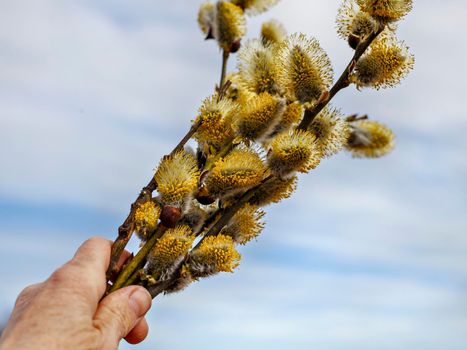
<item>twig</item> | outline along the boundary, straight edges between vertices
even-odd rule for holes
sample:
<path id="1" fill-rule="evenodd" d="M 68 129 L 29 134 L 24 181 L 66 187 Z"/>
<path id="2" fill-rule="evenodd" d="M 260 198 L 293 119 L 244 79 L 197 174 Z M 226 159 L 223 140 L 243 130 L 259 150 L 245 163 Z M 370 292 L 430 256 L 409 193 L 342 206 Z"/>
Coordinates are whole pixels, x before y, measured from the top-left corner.
<path id="1" fill-rule="evenodd" d="M 132 276 L 135 271 L 143 267 L 147 256 L 154 246 L 159 238 L 163 235 L 166 230 L 165 226 L 159 225 L 155 232 L 153 234 L 145 243 L 128 265 L 121 271 L 117 279 L 110 289 L 109 293 L 123 287 L 128 279 Z"/>
<path id="2" fill-rule="evenodd" d="M 224 86 L 227 68 L 228 59 L 230 54 L 229 51 L 225 50 L 223 50 L 222 61 L 221 74 L 219 86 L 218 88 L 221 92 Z"/>
<path id="3" fill-rule="evenodd" d="M 106 275 L 108 280 L 114 280 L 119 273 L 118 262 L 123 251 L 131 238 L 134 228 L 134 214 L 139 205 L 151 198 L 152 193 L 157 189 L 157 184 L 153 176 L 148 184 L 142 190 L 135 201 L 131 206 L 130 212 L 122 225 L 118 228 L 118 236 L 112 245 L 110 263 Z M 192 125 L 190 129 L 177 145 L 168 156 L 172 156 L 183 148 L 185 145 L 196 132 L 200 126 L 201 122 L 199 121 Z"/>
<path id="4" fill-rule="evenodd" d="M 333 97 L 341 90 L 349 86 L 350 85 L 349 78 L 355 68 L 356 64 L 371 44 L 385 28 L 385 26 L 381 26 L 378 31 L 371 34 L 363 41 L 358 45 L 353 56 L 351 60 L 337 81 L 326 96 L 326 98 L 320 99 L 316 105 L 311 109 L 307 109 L 302 120 L 297 129 L 302 130 L 307 130 L 309 126 L 313 121 L 316 116 L 322 111 Z"/>

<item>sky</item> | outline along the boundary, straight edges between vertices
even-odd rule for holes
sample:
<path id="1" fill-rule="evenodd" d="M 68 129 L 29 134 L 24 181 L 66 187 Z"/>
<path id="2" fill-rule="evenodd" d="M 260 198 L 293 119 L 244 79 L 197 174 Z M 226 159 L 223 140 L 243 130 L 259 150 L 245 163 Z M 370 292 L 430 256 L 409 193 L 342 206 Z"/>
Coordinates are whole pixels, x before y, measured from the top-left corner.
<path id="1" fill-rule="evenodd" d="M 137 346 L 122 345 L 120 349 L 208 349 L 381 350 L 465 350 L 467 346 L 467 119 L 465 109 L 467 3 L 461 0 L 414 0 L 414 11 L 399 25 L 399 37 L 409 45 L 416 58 L 415 71 L 396 89 L 378 91 L 347 89 L 334 102 L 347 113 L 365 113 L 391 127 L 397 135 L 397 148 L 389 156 L 376 160 L 357 160 L 344 153 L 325 161 L 312 173 L 301 177 L 299 188 L 293 199 L 268 208 L 267 227 L 258 241 L 240 249 L 243 257 L 239 271 L 197 282 L 181 293 L 158 298 L 147 318 L 151 328 L 147 342 Z M 70 258 L 81 242 L 97 234 L 112 239 L 140 188 L 147 183 L 161 156 L 170 151 L 187 129 L 203 98 L 210 95 L 219 76 L 221 55 L 214 41 L 205 41 L 195 22 L 199 1 L 100 0 L 17 0 L 0 2 L 0 279 L 0 316 L 7 317 L 18 292 L 27 285 L 43 280 L 56 268 Z M 336 72 L 342 71 L 353 52 L 337 36 L 334 22 L 339 0 L 283 0 L 268 13 L 249 19 L 248 37 L 256 37 L 262 22 L 273 17 L 283 22 L 290 33 L 301 32 L 317 37 L 331 58 Z"/>

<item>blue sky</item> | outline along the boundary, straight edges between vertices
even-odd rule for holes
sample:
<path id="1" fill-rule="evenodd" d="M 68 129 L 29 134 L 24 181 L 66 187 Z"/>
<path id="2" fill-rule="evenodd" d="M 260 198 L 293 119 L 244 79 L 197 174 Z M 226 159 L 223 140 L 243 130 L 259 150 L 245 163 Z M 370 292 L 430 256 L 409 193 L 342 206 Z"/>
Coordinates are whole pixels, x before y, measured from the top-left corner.
<path id="1" fill-rule="evenodd" d="M 415 0 L 415 9 L 400 26 L 399 33 L 417 57 L 415 71 L 396 89 L 377 92 L 348 89 L 335 100 L 347 113 L 367 113 L 391 126 L 397 134 L 397 148 L 390 156 L 379 160 L 353 160 L 344 153 L 322 163 L 314 173 L 302 177 L 297 195 L 285 203 L 268 209 L 268 226 L 259 241 L 242 249 L 243 259 L 239 271 L 196 283 L 182 293 L 158 299 L 148 317 L 152 329 L 148 341 L 135 349 L 244 349 L 395 350 L 467 349 L 467 118 L 464 108 L 467 49 L 465 38 L 467 3 L 460 0 L 430 1 Z M 117 1 L 18 0 L 0 2 L 0 276 L 5 283 L 0 284 L 0 313 L 7 314 L 17 294 L 26 285 L 41 280 L 70 257 L 83 239 L 96 234 L 112 238 L 139 189 L 144 185 L 161 156 L 178 141 L 205 96 L 209 95 L 218 79 L 220 56 L 214 42 L 204 42 L 194 20 L 200 1 Z M 344 67 L 352 52 L 334 31 L 334 20 L 339 1 L 282 0 L 270 13 L 249 20 L 249 37 L 257 34 L 262 21 L 273 17 L 283 21 L 290 32 L 300 31 L 317 37 L 330 55 L 337 73 Z"/>

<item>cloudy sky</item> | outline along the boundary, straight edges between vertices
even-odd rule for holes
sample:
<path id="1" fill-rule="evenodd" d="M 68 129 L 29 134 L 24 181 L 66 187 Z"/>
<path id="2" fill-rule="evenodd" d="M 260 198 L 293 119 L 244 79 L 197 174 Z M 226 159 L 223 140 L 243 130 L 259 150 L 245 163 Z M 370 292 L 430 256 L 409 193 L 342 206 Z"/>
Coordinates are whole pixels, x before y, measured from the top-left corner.
<path id="1" fill-rule="evenodd" d="M 148 317 L 152 329 L 147 342 L 136 349 L 207 349 L 382 350 L 467 349 L 467 119 L 465 111 L 467 4 L 464 0 L 415 0 L 415 10 L 400 26 L 398 35 L 409 44 L 417 59 L 415 70 L 399 88 L 377 92 L 348 89 L 335 100 L 347 113 L 365 113 L 391 126 L 397 134 L 397 150 L 382 160 L 353 160 L 346 153 L 325 161 L 315 172 L 302 178 L 297 196 L 283 204 L 269 209 L 267 229 L 258 241 L 243 249 L 243 261 L 239 271 L 197 283 L 182 293 L 158 299 Z M 17 294 L 24 286 L 40 280 L 69 258 L 82 241 L 93 234 L 113 238 L 134 197 L 147 181 L 159 158 L 170 150 L 187 129 L 202 99 L 210 94 L 219 75 L 220 53 L 213 42 L 205 42 L 194 21 L 200 1 L 100 0 L 17 0 L 0 2 L 0 277 L 0 315 L 7 315 Z M 339 0 L 284 0 L 270 12 L 249 20 L 249 36 L 257 35 L 261 22 L 272 17 L 283 21 L 290 32 L 300 31 L 317 37 L 332 59 L 336 71 L 342 70 L 352 53 L 345 43 L 336 37 L 334 19 Z"/>

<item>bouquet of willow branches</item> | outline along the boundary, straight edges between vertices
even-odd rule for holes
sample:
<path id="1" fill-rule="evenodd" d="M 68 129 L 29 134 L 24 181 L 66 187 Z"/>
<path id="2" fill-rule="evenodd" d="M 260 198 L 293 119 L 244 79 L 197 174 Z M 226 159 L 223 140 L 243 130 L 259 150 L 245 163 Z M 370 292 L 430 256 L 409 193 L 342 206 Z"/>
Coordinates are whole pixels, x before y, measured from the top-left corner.
<path id="1" fill-rule="evenodd" d="M 162 159 L 155 173 L 132 205 L 129 215 L 119 229 L 118 236 L 113 245 L 108 275 L 108 292 L 133 284 L 145 286 L 154 297 L 161 293 L 180 291 L 194 281 L 223 272 L 232 272 L 239 264 L 241 258 L 235 246 L 245 244 L 258 236 L 264 227 L 262 207 L 290 197 L 296 188 L 297 173 L 306 173 L 317 168 L 321 160 L 345 149 L 356 157 L 381 157 L 393 148 L 394 136 L 390 129 L 380 123 L 356 115 L 345 118 L 340 110 L 330 105 L 332 98 L 341 90 L 353 85 L 358 89 L 369 87 L 377 89 L 396 86 L 413 66 L 414 60 L 405 44 L 396 38 L 396 22 L 412 10 L 412 0 L 344 0 L 338 12 L 337 27 L 339 36 L 347 40 L 354 53 L 340 77 L 334 82 L 331 61 L 317 40 L 301 34 L 288 35 L 281 24 L 273 20 L 263 24 L 260 38 L 241 42 L 246 30 L 246 17 L 264 12 L 279 0 L 232 0 L 202 3 L 198 16 L 199 25 L 206 38 L 215 40 L 222 52 L 222 65 L 220 81 L 213 94 L 204 100 L 188 132 L 171 153 Z M 141 240 L 141 247 L 136 255 L 130 255 L 122 265 L 122 253 L 134 232 Z M 227 60 L 238 51 L 237 71 L 227 74 Z M 184 146 L 191 138 L 198 142 L 196 152 Z"/>

